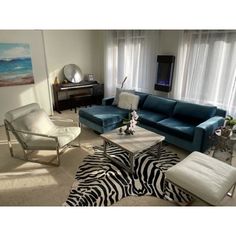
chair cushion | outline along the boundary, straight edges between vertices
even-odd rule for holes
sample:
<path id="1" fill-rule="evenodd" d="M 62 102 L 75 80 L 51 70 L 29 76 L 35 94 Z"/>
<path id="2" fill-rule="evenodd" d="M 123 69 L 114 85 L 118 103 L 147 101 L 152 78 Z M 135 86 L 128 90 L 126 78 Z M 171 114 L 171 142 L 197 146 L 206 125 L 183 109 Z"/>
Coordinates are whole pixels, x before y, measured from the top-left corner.
<path id="1" fill-rule="evenodd" d="M 16 119 L 11 123 L 13 127 L 17 130 L 22 131 L 26 131 L 34 133 L 45 134 L 50 134 L 51 130 L 53 130 L 55 129 L 55 125 L 54 124 L 50 119 L 44 110 L 40 109 L 33 111 Z M 32 139 L 31 135 L 22 134 L 18 134 L 25 140 Z"/>
<path id="2" fill-rule="evenodd" d="M 61 127 L 57 126 L 57 127 L 52 133 L 53 136 L 58 136 L 59 146 L 62 147 L 74 140 L 77 136 L 78 137 L 81 131 L 81 128 L 79 127 Z"/>
<path id="3" fill-rule="evenodd" d="M 129 93 L 125 92 L 121 92 L 119 97 L 118 106 L 119 108 L 133 110 L 137 110 L 139 101 L 139 96 Z"/>
<path id="4" fill-rule="evenodd" d="M 217 108 L 213 106 L 208 106 L 190 103 L 179 101 L 178 101 L 174 109 L 173 116 L 179 119 L 189 121 L 195 121 L 200 123 L 214 116 Z"/>
<path id="5" fill-rule="evenodd" d="M 115 106 L 93 106 L 91 107 L 85 108 L 81 108 L 79 111 L 79 117 L 82 117 L 87 120 L 103 127 L 106 127 L 117 123 L 121 123 L 122 122 L 124 118 L 128 118 L 128 115 L 129 111 L 124 109 L 119 108 Z"/>
<path id="6" fill-rule="evenodd" d="M 181 138 L 189 140 L 192 140 L 194 135 L 194 131 L 196 126 L 196 124 L 192 123 L 190 123 L 180 120 L 173 118 L 168 118 L 158 122 L 158 128 L 163 131 Z"/>
<path id="7" fill-rule="evenodd" d="M 58 138 L 59 146 L 60 148 L 64 146 L 72 141 L 80 134 L 81 130 L 79 127 L 63 127 L 57 126 L 51 121 L 49 117 L 43 109 L 39 109 L 37 110 L 33 110 L 27 114 L 17 118 L 11 123 L 14 129 L 21 131 L 27 131 L 33 133 L 41 134 L 45 135 L 54 136 Z M 27 144 L 28 148 L 37 149 L 55 149 L 57 145 L 56 140 L 51 138 L 44 137 L 33 135 L 18 133 L 22 140 Z"/>
<path id="8" fill-rule="evenodd" d="M 63 147 L 75 139 L 80 134 L 81 130 L 81 128 L 79 127 L 64 127 L 56 126 L 55 129 L 51 130 L 51 132 L 49 135 L 53 136 L 58 137 L 59 146 L 60 148 Z M 28 139 L 27 142 L 27 146 L 33 149 L 36 148 L 45 149 L 43 148 L 49 149 L 51 148 L 52 150 L 56 148 L 57 143 L 52 139 L 36 136 L 31 136 L 31 139 Z"/>
<path id="9" fill-rule="evenodd" d="M 202 153 L 196 151 L 192 153 L 182 161 L 167 170 L 165 174 L 165 177 L 172 182 L 203 200 L 213 205 L 218 205 L 236 181 L 236 168 L 229 165 L 212 157 L 206 155 Z"/>
<path id="10" fill-rule="evenodd" d="M 138 120 L 142 123 L 146 125 L 153 126 L 151 127 L 155 127 L 157 126 L 157 122 L 158 122 L 166 118 L 167 118 L 167 116 L 163 114 L 150 111 L 144 110 L 138 110 L 139 119 Z"/>
<path id="11" fill-rule="evenodd" d="M 171 116 L 176 103 L 176 102 L 177 101 L 173 100 L 152 95 L 149 95 L 146 99 L 143 105 L 143 109 L 155 112 L 162 113 L 168 116 Z"/>
<path id="12" fill-rule="evenodd" d="M 39 105 L 36 103 L 33 103 L 26 105 L 13 110 L 9 111 L 5 114 L 5 119 L 9 122 L 11 122 L 16 119 L 25 115 L 25 114 L 29 114 L 27 113 L 40 109 Z"/>
<path id="13" fill-rule="evenodd" d="M 49 117 L 44 110 L 40 109 L 33 111 L 23 116 L 16 119 L 12 122 L 13 127 L 18 130 L 23 130 L 31 132 L 43 134 L 47 134 L 51 130 L 55 128 L 55 126 L 53 122 L 51 121 Z"/>

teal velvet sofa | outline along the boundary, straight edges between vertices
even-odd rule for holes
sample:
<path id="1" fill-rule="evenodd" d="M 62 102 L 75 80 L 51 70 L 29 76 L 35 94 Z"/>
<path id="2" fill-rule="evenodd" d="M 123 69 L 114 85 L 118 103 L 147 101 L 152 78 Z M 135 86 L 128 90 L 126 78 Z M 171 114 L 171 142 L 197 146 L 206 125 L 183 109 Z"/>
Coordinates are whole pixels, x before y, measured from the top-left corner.
<path id="1" fill-rule="evenodd" d="M 209 137 L 213 134 L 214 130 L 223 125 L 226 111 L 213 106 L 208 106 L 191 103 L 173 99 L 165 98 L 149 94 L 139 92 L 135 92 L 140 98 L 137 112 L 139 116 L 138 125 L 147 129 L 165 136 L 165 141 L 189 151 L 197 151 L 204 152 L 210 145 L 210 141 Z M 104 98 L 101 106 L 94 106 L 86 108 L 81 108 L 79 112 L 79 122 L 100 133 L 106 132 L 121 126 L 124 119 L 128 117 L 129 110 L 122 109 L 112 105 L 113 98 Z"/>

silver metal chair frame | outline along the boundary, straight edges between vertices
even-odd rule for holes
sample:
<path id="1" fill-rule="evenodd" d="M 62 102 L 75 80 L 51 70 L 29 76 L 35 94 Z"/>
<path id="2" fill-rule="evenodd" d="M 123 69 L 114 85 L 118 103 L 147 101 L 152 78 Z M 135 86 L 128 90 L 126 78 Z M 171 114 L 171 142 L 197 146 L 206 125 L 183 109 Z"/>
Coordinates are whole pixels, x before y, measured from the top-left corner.
<path id="1" fill-rule="evenodd" d="M 60 148 L 59 145 L 58 138 L 55 136 L 46 135 L 37 133 L 27 132 L 29 131 L 18 130 L 14 129 L 10 122 L 8 122 L 5 118 L 4 122 L 6 134 L 8 142 L 8 144 L 11 156 L 15 158 L 22 159 L 22 158 L 17 157 L 14 155 L 12 143 L 11 144 L 10 132 L 12 132 L 21 146 L 23 150 L 25 159 L 23 159 L 32 162 L 34 162 L 47 165 L 58 166 L 60 165 L 60 155 L 64 152 L 66 148 L 73 147 L 79 147 L 80 145 L 79 140 L 78 140 L 78 144 L 72 144 L 73 141 L 79 137 L 79 135 L 72 141 L 69 143 Z M 56 148 L 52 148 L 46 147 L 48 148 L 43 147 L 39 147 L 39 146 L 34 148 L 30 147 L 21 139 L 19 135 L 20 133 L 38 136 L 54 140 L 56 144 Z M 54 150 L 56 151 L 56 155 L 55 157 L 52 161 L 56 158 L 56 163 L 51 162 L 47 162 L 32 160 L 28 158 L 29 154 L 30 154 L 35 151 L 39 151 L 40 150 Z M 55 120 L 58 121 L 58 122 L 63 120 Z M 68 121 L 68 120 L 69 119 L 65 120 Z"/>

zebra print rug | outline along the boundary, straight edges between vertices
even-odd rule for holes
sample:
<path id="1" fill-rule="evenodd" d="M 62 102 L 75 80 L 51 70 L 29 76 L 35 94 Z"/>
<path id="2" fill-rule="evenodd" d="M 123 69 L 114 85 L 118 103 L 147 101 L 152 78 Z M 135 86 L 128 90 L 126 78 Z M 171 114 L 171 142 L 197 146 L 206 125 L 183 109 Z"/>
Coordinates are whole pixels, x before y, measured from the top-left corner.
<path id="1" fill-rule="evenodd" d="M 103 156 L 103 147 L 95 147 L 95 153 L 84 158 L 82 165 L 78 168 L 72 188 L 66 201 L 63 205 L 66 206 L 109 206 L 123 198 L 129 196 L 143 196 L 145 195 L 158 197 L 162 199 L 173 200 L 185 204 L 191 200 L 189 196 L 172 185 L 168 183 L 168 184 L 164 195 L 164 174 L 167 169 L 180 161 L 177 155 L 162 148 L 160 160 L 149 154 L 141 154 L 135 159 L 134 168 L 134 173 L 131 174 L 111 161 L 107 158 Z M 113 155 L 117 158 L 128 165 L 128 154 L 119 148 L 111 145 L 106 149 L 108 153 Z"/>

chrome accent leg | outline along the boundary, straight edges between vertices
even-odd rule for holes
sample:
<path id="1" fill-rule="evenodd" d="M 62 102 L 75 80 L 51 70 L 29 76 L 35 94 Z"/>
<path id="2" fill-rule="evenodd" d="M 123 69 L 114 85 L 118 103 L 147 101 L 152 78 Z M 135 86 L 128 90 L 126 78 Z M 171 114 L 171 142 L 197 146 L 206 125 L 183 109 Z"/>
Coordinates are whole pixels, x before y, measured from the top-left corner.
<path id="1" fill-rule="evenodd" d="M 161 155 L 162 146 L 162 142 L 161 142 L 157 144 L 148 149 L 147 152 L 148 153 L 151 155 L 155 156 L 157 159 L 160 159 Z"/>
<path id="2" fill-rule="evenodd" d="M 60 164 L 60 155 L 59 148 L 58 146 L 56 150 L 57 156 L 56 155 L 57 159 L 57 164 L 55 165 L 59 166 Z"/>
<path id="3" fill-rule="evenodd" d="M 76 138 L 77 142 L 75 144 L 71 144 L 68 146 L 73 147 L 80 147 L 80 135 Z M 73 142 L 72 141 L 72 143 L 73 143 Z"/>
<path id="4" fill-rule="evenodd" d="M 135 159 L 133 154 L 131 153 L 129 153 L 130 167 L 130 173 L 133 174 L 134 172 L 134 161 Z"/>
<path id="5" fill-rule="evenodd" d="M 164 178 L 164 182 L 163 191 L 163 199 L 165 199 L 167 188 L 168 181 Z"/>
<path id="6" fill-rule="evenodd" d="M 160 142 L 159 144 L 158 142 L 157 153 L 159 159 L 161 156 L 162 142 Z"/>
<path id="7" fill-rule="evenodd" d="M 10 152 L 11 157 L 14 157 L 13 149 L 10 137 L 10 135 L 9 131 L 7 127 L 7 125 L 5 122 L 5 129 L 8 142 L 8 144 Z"/>
<path id="8" fill-rule="evenodd" d="M 54 166 L 59 166 L 60 164 L 59 154 L 60 155 L 59 149 L 56 150 L 57 154 L 56 152 L 55 158 L 53 158 L 52 162 L 46 162 L 39 160 L 35 160 L 31 158 L 27 158 L 30 157 L 30 154 L 35 152 L 37 150 L 27 150 L 23 149 L 25 159 L 24 160 L 31 162 L 45 165 Z M 18 158 L 17 156 L 17 159 L 23 160 L 22 158 Z M 54 162 L 53 164 L 53 160 L 55 160 L 56 158 L 56 163 Z"/>
<path id="9" fill-rule="evenodd" d="M 104 151 L 103 152 L 104 156 L 107 156 L 107 143 L 105 139 L 104 142 Z"/>
<path id="10" fill-rule="evenodd" d="M 25 160 L 28 160 L 28 154 L 27 150 L 23 149 L 24 155 Z"/>
<path id="11" fill-rule="evenodd" d="M 77 138 L 77 143 L 76 147 L 80 147 L 80 134 Z"/>
<path id="12" fill-rule="evenodd" d="M 107 153 L 107 146 L 108 142 L 104 139 L 103 143 L 104 142 L 103 154 L 105 158 L 106 156 L 107 158 L 115 163 L 126 170 L 130 173 L 133 174 L 132 170 L 130 166 L 127 166 L 122 163 L 115 158 L 108 154 L 110 153 Z M 130 157 L 129 155 L 129 159 L 131 159 Z M 129 164 L 132 165 L 133 167 L 133 164 Z M 131 161 L 130 163 L 132 163 Z"/>

